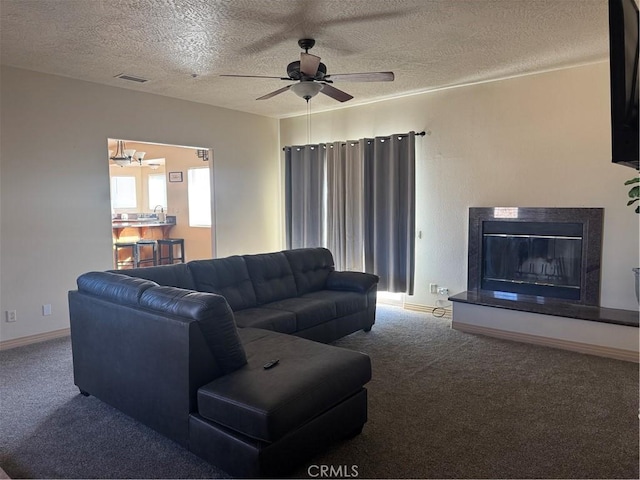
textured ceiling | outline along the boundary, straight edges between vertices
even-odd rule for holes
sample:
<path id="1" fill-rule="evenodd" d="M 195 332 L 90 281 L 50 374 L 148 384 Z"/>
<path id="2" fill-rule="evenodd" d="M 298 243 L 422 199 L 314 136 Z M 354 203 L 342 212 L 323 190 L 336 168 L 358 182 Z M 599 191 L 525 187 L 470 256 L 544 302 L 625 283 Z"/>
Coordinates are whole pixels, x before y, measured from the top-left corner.
<path id="1" fill-rule="evenodd" d="M 306 113 L 306 103 L 290 91 L 261 102 L 254 99 L 289 84 L 278 79 L 226 78 L 219 74 L 286 76 L 286 64 L 299 58 L 298 38 L 316 38 L 316 46 L 309 52 L 321 57 L 329 74 L 380 71 L 395 71 L 396 81 L 380 83 L 342 83 L 333 85 L 356 97 L 343 105 L 322 94 L 311 100 L 311 111 L 321 111 L 410 93 L 608 60 L 608 23 L 607 0 L 185 0 L 0 0 L 1 63 L 7 65 L 275 117 L 282 117 Z M 141 85 L 113 77 L 123 73 L 145 78 L 149 81 Z"/>

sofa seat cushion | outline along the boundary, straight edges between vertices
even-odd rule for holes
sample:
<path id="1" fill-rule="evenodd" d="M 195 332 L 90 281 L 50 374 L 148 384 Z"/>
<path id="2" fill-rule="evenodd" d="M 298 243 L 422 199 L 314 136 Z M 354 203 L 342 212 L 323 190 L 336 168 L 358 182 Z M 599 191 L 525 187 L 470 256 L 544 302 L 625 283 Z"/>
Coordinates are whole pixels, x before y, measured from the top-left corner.
<path id="1" fill-rule="evenodd" d="M 234 312 L 235 320 L 238 327 L 244 328 L 249 327 L 266 329 L 282 333 L 294 333 L 296 330 L 296 317 L 295 313 L 287 311 L 263 308 L 251 308 Z"/>
<path id="2" fill-rule="evenodd" d="M 360 312 L 367 309 L 367 297 L 362 294 L 354 292 L 347 292 L 335 291 L 322 290 L 303 295 L 301 298 L 331 301 L 336 305 L 336 312 L 338 318 Z"/>
<path id="3" fill-rule="evenodd" d="M 368 356 L 361 353 L 323 344 L 292 336 L 264 330 L 246 328 L 240 330 L 240 336 L 247 355 L 248 363 L 242 368 L 209 383 L 198 390 L 198 412 L 205 418 L 253 438 L 268 442 L 273 442 L 360 391 L 371 378 L 371 364 Z M 280 362 L 272 369 L 264 369 L 263 365 L 276 359 Z"/>
<path id="4" fill-rule="evenodd" d="M 336 318 L 336 306 L 333 300 L 296 297 L 297 298 L 290 298 L 269 303 L 262 307 L 266 309 L 270 309 L 281 310 L 294 313 L 296 317 L 296 331 L 307 329 Z"/>

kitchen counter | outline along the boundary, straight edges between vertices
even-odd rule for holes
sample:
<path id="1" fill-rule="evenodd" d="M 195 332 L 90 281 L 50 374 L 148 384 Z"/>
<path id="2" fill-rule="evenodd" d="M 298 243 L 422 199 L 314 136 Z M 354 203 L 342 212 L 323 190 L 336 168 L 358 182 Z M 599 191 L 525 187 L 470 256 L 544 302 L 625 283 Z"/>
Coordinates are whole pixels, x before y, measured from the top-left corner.
<path id="1" fill-rule="evenodd" d="M 165 226 L 169 225 L 173 226 L 176 223 L 164 222 L 160 222 L 156 220 L 149 221 L 137 220 L 133 220 L 121 221 L 115 220 L 111 223 L 113 228 L 135 228 L 149 226 Z"/>
<path id="2" fill-rule="evenodd" d="M 128 220 L 124 221 L 120 220 L 112 220 L 112 226 L 113 232 L 116 240 L 118 240 L 125 229 L 137 229 L 136 235 L 140 238 L 166 238 L 170 229 L 175 226 L 175 222 L 160 222 L 155 219 L 151 219 L 149 220 Z M 157 230 L 159 231 L 152 234 L 151 233 Z M 157 236 L 158 232 L 162 236 Z"/>

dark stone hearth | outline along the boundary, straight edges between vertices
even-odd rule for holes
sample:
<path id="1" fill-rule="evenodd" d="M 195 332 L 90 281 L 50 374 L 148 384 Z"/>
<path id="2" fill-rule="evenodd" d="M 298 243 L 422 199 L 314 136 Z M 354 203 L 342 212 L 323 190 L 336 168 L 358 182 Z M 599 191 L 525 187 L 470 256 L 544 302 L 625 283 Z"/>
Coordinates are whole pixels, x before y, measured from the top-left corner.
<path id="1" fill-rule="evenodd" d="M 498 298 L 501 294 L 497 292 L 493 293 L 481 293 L 466 291 L 448 298 L 453 302 L 457 302 L 520 311 L 585 320 L 635 327 L 639 327 L 639 315 L 637 311 L 625 310 L 573 304 L 565 302 L 551 301 L 545 301 L 539 297 L 531 297 L 523 295 L 513 294 L 512 299 Z"/>

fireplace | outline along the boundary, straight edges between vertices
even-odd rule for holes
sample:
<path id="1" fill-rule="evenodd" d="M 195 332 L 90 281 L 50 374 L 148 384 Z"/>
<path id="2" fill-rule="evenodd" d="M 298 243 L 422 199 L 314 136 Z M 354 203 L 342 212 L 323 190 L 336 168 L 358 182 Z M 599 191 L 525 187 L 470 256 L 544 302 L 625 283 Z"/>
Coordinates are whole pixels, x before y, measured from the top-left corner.
<path id="1" fill-rule="evenodd" d="M 638 311 L 617 309 L 600 306 L 600 273 L 603 230 L 603 208 L 501 208 L 469 208 L 468 290 L 448 298 L 452 301 L 452 328 L 462 331 L 638 362 Z"/>
<path id="2" fill-rule="evenodd" d="M 563 302 L 599 306 L 601 249 L 603 225 L 603 208 L 507 208 L 495 207 L 491 208 L 469 208 L 468 290 L 497 298 L 537 302 Z"/>

